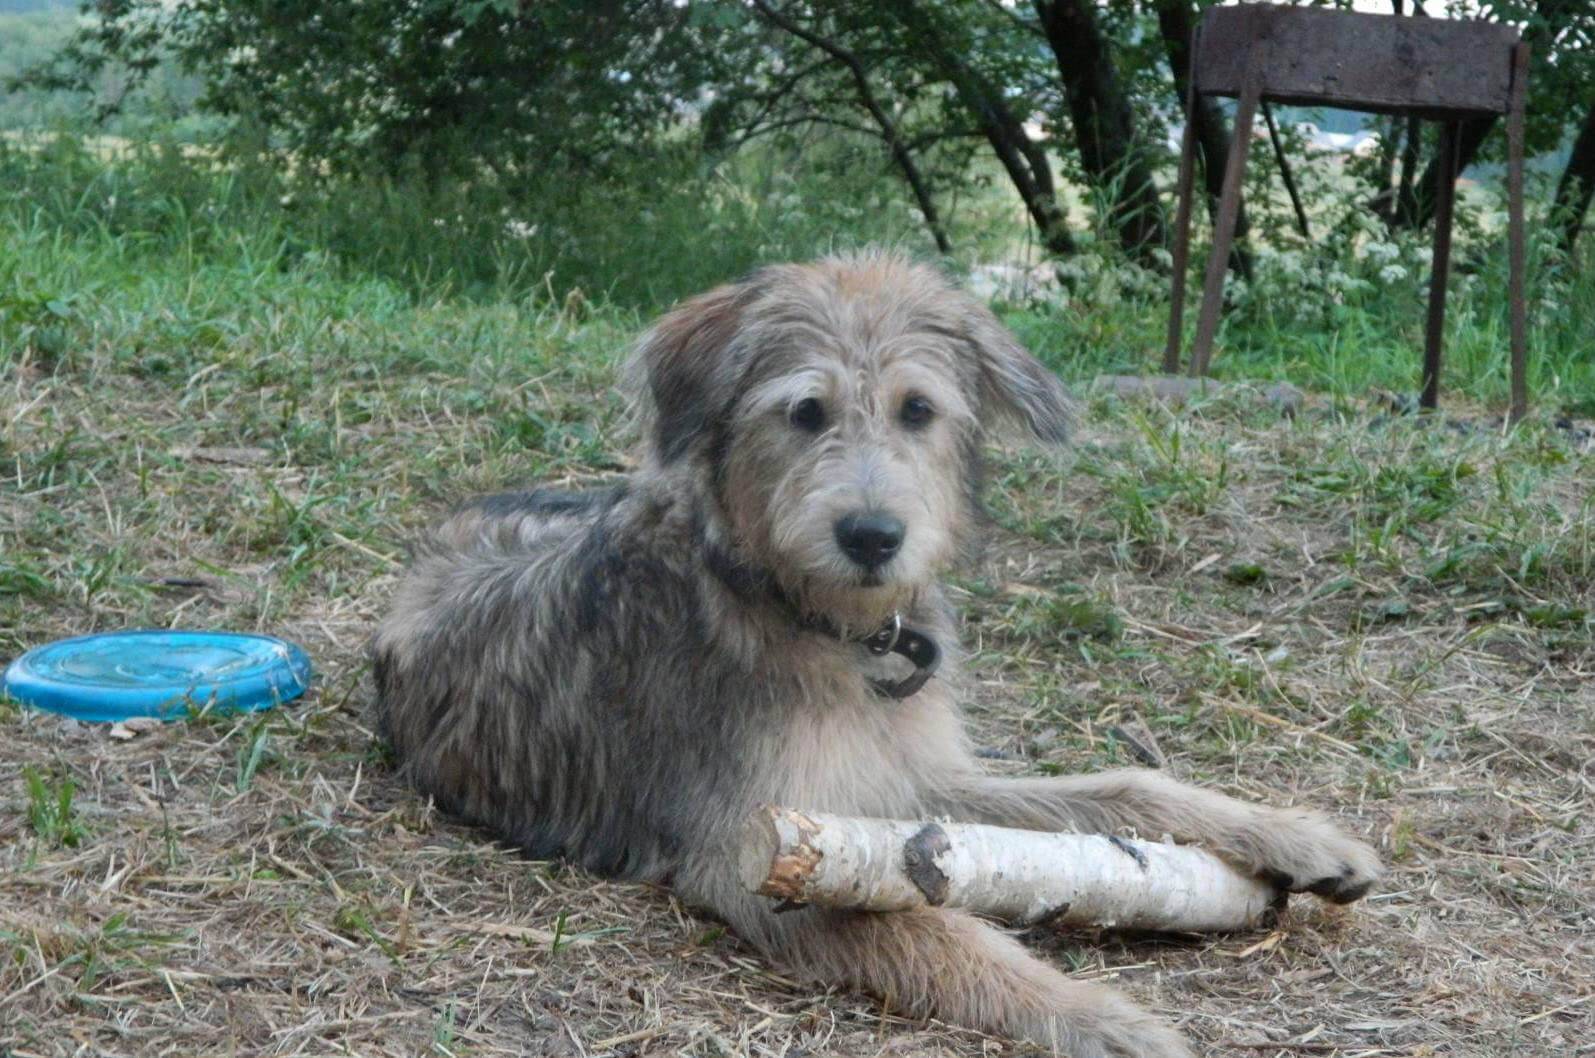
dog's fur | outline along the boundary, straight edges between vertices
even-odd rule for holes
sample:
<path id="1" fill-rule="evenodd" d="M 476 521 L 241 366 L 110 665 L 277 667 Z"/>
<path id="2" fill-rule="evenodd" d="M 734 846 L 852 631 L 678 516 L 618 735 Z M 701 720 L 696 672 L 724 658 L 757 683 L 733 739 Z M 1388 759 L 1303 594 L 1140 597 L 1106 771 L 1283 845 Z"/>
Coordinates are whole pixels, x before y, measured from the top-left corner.
<path id="1" fill-rule="evenodd" d="M 810 908 L 782 914 L 740 888 L 728 845 L 751 807 L 762 801 L 816 811 L 893 818 L 945 817 L 1034 829 L 1136 832 L 1202 844 L 1285 887 L 1349 902 L 1366 892 L 1379 871 L 1374 852 L 1313 812 L 1258 807 L 1138 769 L 1064 778 L 992 778 L 981 774 L 959 723 L 955 655 L 920 692 L 896 701 L 871 688 L 880 665 L 856 640 L 898 613 L 952 654 L 956 625 L 937 579 L 979 533 L 980 449 L 988 426 L 1014 425 L 1049 443 L 1064 440 L 1071 407 L 1062 386 L 983 309 L 931 270 L 888 255 L 863 255 L 770 269 L 677 306 L 642 341 L 636 355 L 644 423 L 642 464 L 624 485 L 594 493 L 533 492 L 486 497 L 455 513 L 417 559 L 373 645 L 381 724 L 410 780 L 448 810 L 492 828 L 539 856 L 562 856 L 604 875 L 667 882 L 689 903 L 712 911 L 786 967 L 818 982 L 848 982 L 907 1011 L 1049 1044 L 1075 1057 L 1188 1055 L 1180 1035 L 1112 990 L 1066 978 L 997 929 L 961 912 L 937 909 L 877 915 Z M 858 510 L 892 513 L 907 527 L 900 551 L 873 575 L 842 553 L 833 525 Z M 915 425 L 902 412 L 910 396 L 930 403 L 934 418 Z M 823 424 L 792 417 L 807 399 L 821 402 Z"/>

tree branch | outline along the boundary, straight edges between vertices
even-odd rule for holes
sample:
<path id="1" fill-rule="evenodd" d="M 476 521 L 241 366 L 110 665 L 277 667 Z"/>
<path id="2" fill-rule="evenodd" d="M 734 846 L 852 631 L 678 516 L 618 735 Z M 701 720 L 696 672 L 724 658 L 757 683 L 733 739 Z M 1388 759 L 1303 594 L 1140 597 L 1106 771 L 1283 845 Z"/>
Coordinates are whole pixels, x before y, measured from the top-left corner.
<path id="1" fill-rule="evenodd" d="M 738 146 L 760 136 L 767 135 L 789 128 L 814 125 L 823 125 L 861 134 L 876 139 L 880 139 L 879 130 L 855 123 L 845 121 L 819 113 L 805 113 L 794 117 L 784 118 L 761 125 L 747 127 L 739 138 Z"/>
<path id="2" fill-rule="evenodd" d="M 1057 198 L 1048 160 L 995 90 L 972 68 L 957 57 L 923 11 L 913 0 L 896 0 L 892 5 L 895 16 L 917 40 L 954 88 L 965 108 L 970 112 L 1019 193 L 1049 253 L 1057 257 L 1073 254 L 1075 247 Z"/>
<path id="3" fill-rule="evenodd" d="M 1271 883 L 1244 875 L 1213 854 L 1199 848 L 1098 834 L 1051 833 L 967 823 L 890 820 L 824 815 L 766 805 L 754 810 L 745 824 L 737 854 L 738 871 L 746 890 L 784 901 L 889 913 L 929 906 L 959 907 L 1017 924 L 1078 925 L 1187 932 L 1237 930 L 1255 926 L 1278 902 Z"/>
<path id="4" fill-rule="evenodd" d="M 752 4 L 766 20 L 831 56 L 847 68 L 853 80 L 859 101 L 875 121 L 888 150 L 910 186 L 920 210 L 939 250 L 944 253 L 951 253 L 951 244 L 938 213 L 931 191 L 892 119 L 878 102 L 862 61 L 849 49 L 803 26 L 775 9 L 765 0 L 751 0 Z"/>

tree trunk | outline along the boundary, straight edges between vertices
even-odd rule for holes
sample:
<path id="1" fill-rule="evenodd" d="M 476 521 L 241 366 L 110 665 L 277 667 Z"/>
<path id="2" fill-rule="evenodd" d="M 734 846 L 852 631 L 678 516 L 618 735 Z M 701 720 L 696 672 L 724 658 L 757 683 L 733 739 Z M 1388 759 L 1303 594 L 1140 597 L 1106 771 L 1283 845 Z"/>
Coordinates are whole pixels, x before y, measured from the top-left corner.
<path id="1" fill-rule="evenodd" d="M 1397 192 L 1396 187 L 1396 162 L 1404 147 L 1403 132 L 1406 123 L 1397 115 L 1389 115 L 1380 119 L 1378 126 L 1380 145 L 1378 160 L 1378 175 L 1375 182 L 1376 192 L 1370 206 L 1388 228 L 1393 224 Z"/>
<path id="2" fill-rule="evenodd" d="M 876 98 L 866 69 L 860 59 L 850 50 L 810 29 L 804 27 L 773 8 L 764 0 L 752 0 L 753 6 L 771 23 L 826 53 L 846 67 L 853 82 L 859 102 L 871 115 L 891 156 L 909 185 L 924 219 L 941 253 L 950 253 L 952 248 L 929 187 L 894 122 Z"/>
<path id="3" fill-rule="evenodd" d="M 1417 184 L 1417 173 L 1421 158 L 1422 130 L 1420 119 L 1410 116 L 1405 119 L 1405 125 L 1400 176 L 1396 193 L 1394 216 L 1398 225 L 1416 229 L 1426 223 L 1426 219 L 1420 219 L 1422 209 L 1426 209 L 1432 214 L 1437 170 L 1432 162 L 1425 174 L 1422 184 Z"/>
<path id="4" fill-rule="evenodd" d="M 1409 123 L 1398 114 L 1390 114 L 1380 119 L 1378 126 L 1380 141 L 1377 187 L 1373 208 L 1387 228 L 1393 227 L 1396 214 L 1400 207 L 1396 165 L 1398 158 L 1405 159 L 1406 143 L 1404 133 Z M 1392 0 L 1393 15 L 1405 16 L 1405 0 Z"/>
<path id="5" fill-rule="evenodd" d="M 891 6 L 898 20 L 916 39 L 941 72 L 953 86 L 962 105 L 971 113 L 1021 198 L 1049 255 L 1064 257 L 1076 251 L 1058 198 L 1050 164 L 1040 146 L 1030 139 L 1021 119 L 1008 107 L 1000 92 L 955 53 L 930 18 L 911 0 L 898 0 Z"/>
<path id="6" fill-rule="evenodd" d="M 1230 145 L 1230 136 L 1220 107 L 1212 97 L 1198 96 L 1195 101 L 1194 125 L 1203 166 L 1203 178 L 1211 219 L 1216 217 Z M 1157 16 L 1180 110 L 1184 114 L 1190 79 L 1190 47 L 1194 26 L 1193 11 L 1189 0 L 1156 0 Z M 1247 245 L 1249 225 L 1243 203 L 1237 218 L 1234 243 L 1229 262 L 1230 269 L 1249 282 L 1252 278 L 1252 256 Z"/>
<path id="7" fill-rule="evenodd" d="M 1095 188 L 1108 196 L 1111 216 L 1121 244 L 1133 257 L 1146 259 L 1152 249 L 1166 244 L 1164 216 L 1144 146 L 1137 139 L 1133 113 L 1107 41 L 1098 26 L 1090 0 L 1032 0 L 1046 38 L 1053 53 L 1067 100 L 1082 165 Z"/>
<path id="8" fill-rule="evenodd" d="M 1561 245 L 1571 255 L 1595 192 L 1595 102 L 1587 111 L 1568 162 L 1558 183 L 1553 214 L 1562 226 L 1560 237 Z"/>

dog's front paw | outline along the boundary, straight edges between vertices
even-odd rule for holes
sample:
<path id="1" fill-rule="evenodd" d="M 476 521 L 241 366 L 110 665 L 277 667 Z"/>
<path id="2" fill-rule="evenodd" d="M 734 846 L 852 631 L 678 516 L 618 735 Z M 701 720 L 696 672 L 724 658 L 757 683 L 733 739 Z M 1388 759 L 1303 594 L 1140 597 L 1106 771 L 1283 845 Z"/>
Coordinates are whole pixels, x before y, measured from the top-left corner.
<path id="1" fill-rule="evenodd" d="M 1283 890 L 1291 892 L 1309 892 L 1335 903 L 1348 904 L 1364 897 L 1383 872 L 1377 853 L 1366 843 L 1347 834 L 1323 815 L 1303 810 L 1279 810 L 1271 815 L 1260 838 L 1256 865 L 1258 872 Z"/>

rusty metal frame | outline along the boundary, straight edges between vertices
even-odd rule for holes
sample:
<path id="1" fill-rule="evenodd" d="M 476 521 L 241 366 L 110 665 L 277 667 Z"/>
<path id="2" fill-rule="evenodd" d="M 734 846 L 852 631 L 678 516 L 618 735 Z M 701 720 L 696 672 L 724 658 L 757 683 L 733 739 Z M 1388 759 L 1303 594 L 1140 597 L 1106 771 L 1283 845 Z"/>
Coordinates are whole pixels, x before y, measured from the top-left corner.
<path id="1" fill-rule="evenodd" d="M 1526 357 L 1527 327 L 1523 198 L 1523 129 L 1529 48 L 1509 28 L 1492 25 L 1472 43 L 1489 48 L 1511 39 L 1510 74 L 1497 67 L 1496 89 L 1502 76 L 1510 76 L 1503 105 L 1492 105 L 1470 86 L 1453 84 L 1451 90 L 1473 95 L 1460 106 L 1432 95 L 1402 102 L 1401 91 L 1369 92 L 1366 71 L 1357 71 L 1364 83 L 1363 109 L 1384 113 L 1413 114 L 1442 122 L 1437 172 L 1434 252 L 1429 287 L 1420 406 L 1429 410 L 1438 406 L 1442 368 L 1446 289 L 1449 272 L 1461 119 L 1477 114 L 1505 114 L 1509 141 L 1508 183 L 1511 352 L 1511 422 L 1520 419 L 1527 411 Z M 1193 378 L 1208 372 L 1219 320 L 1224 282 L 1241 202 L 1241 189 L 1256 111 L 1270 92 L 1271 57 L 1266 39 L 1246 40 L 1243 56 L 1230 51 L 1219 55 L 1227 80 L 1203 94 L 1234 95 L 1239 101 L 1205 274 L 1202 301 L 1188 369 Z M 1178 180 L 1170 315 L 1162 367 L 1166 374 L 1178 374 L 1194 193 L 1195 115 L 1199 91 L 1204 93 L 1201 69 L 1204 18 L 1193 33 Z M 1312 92 L 1312 56 L 1292 55 L 1283 76 L 1296 82 L 1281 98 L 1288 101 L 1358 108 L 1358 99 Z M 1386 19 L 1394 17 L 1314 11 L 1321 27 L 1325 18 Z M 1303 9 L 1276 9 L 1256 17 L 1292 18 Z M 1227 8 L 1225 18 L 1238 21 L 1252 16 L 1240 8 Z"/>
<path id="2" fill-rule="evenodd" d="M 1528 44 L 1520 42 L 1514 50 L 1512 95 L 1508 117 L 1509 157 L 1508 176 L 1509 238 L 1509 286 L 1511 342 L 1511 421 L 1515 422 L 1526 414 L 1528 402 L 1526 372 L 1527 343 L 1526 262 L 1524 204 L 1523 198 L 1524 130 L 1529 50 Z"/>

